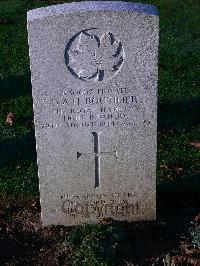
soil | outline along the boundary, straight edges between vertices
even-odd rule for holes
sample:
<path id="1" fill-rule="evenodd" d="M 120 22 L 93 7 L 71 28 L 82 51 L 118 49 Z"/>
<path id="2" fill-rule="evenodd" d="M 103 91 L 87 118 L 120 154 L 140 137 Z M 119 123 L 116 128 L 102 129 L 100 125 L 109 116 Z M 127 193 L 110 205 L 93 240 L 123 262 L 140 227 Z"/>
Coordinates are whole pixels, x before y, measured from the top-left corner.
<path id="1" fill-rule="evenodd" d="M 39 200 L 27 199 L 19 199 L 17 200 L 5 198 L 1 198 L 0 205 L 0 265 L 14 266 L 15 265 L 46 265 L 50 266 L 59 265 L 70 265 L 70 252 L 64 248 L 63 243 L 67 234 L 73 230 L 73 227 L 56 226 L 42 227 L 40 219 L 40 209 Z M 130 258 L 123 258 L 124 264 L 132 266 L 139 265 L 164 265 L 168 266 L 175 265 L 200 265 L 200 249 L 196 248 L 191 245 L 191 241 L 189 233 L 190 226 L 199 226 L 200 218 L 200 209 L 196 207 L 192 207 L 182 208 L 184 207 L 174 208 L 165 206 L 158 208 L 157 220 L 152 222 L 128 223 L 123 224 L 124 228 L 128 233 L 130 244 L 133 252 Z"/>

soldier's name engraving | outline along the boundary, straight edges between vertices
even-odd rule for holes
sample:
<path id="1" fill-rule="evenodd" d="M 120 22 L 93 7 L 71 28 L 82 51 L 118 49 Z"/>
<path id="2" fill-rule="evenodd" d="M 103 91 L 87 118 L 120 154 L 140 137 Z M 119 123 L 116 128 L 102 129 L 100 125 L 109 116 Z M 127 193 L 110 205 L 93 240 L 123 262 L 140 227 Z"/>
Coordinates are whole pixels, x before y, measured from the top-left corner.
<path id="1" fill-rule="evenodd" d="M 108 104 L 131 104 L 136 102 L 137 103 L 136 97 L 133 95 L 127 95 L 125 96 L 101 96 L 95 97 L 97 96 L 89 97 L 85 97 L 80 98 L 78 97 L 74 98 L 70 98 L 58 99 L 56 98 L 52 99 L 52 105 L 55 106 L 63 106 L 84 105 L 82 106 L 89 105 Z"/>

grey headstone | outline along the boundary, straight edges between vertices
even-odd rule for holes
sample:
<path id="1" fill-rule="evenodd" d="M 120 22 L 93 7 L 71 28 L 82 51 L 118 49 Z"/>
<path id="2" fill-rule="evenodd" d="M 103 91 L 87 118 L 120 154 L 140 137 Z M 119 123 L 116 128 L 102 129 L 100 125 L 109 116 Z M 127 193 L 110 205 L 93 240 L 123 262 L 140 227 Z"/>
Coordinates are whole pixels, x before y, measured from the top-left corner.
<path id="1" fill-rule="evenodd" d="M 156 218 L 156 146 L 157 130 L 156 126 L 157 106 L 157 69 L 159 20 L 157 11 L 154 6 L 121 2 L 105 2 L 97 1 L 57 5 L 28 11 L 28 32 L 32 80 L 35 125 L 42 214 L 42 221 L 44 225 L 58 224 L 65 225 L 73 225 L 87 223 L 97 223 L 103 219 L 110 218 L 117 220 L 151 220 Z"/>

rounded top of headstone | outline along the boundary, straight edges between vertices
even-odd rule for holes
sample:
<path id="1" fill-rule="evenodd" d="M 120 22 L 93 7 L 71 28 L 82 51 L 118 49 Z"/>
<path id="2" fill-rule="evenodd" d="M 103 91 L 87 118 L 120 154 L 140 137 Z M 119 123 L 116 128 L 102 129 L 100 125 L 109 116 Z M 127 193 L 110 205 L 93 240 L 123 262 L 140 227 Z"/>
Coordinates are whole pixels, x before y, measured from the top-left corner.
<path id="1" fill-rule="evenodd" d="M 147 4 L 135 3 L 116 1 L 85 1 L 83 2 L 75 2 L 49 6 L 47 7 L 39 8 L 28 11 L 27 15 L 28 21 L 30 21 L 50 16 L 55 16 L 60 15 L 63 13 L 79 12 L 90 11 L 103 11 L 134 12 L 144 13 L 152 15 L 157 15 L 158 17 L 158 11 L 156 7 L 157 6 Z"/>

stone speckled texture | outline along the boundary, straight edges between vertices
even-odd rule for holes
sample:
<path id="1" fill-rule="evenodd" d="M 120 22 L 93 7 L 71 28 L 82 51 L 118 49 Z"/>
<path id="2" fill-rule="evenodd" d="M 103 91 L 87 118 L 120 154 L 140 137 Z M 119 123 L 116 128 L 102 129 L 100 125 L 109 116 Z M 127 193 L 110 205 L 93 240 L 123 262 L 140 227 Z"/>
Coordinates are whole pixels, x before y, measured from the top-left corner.
<path id="1" fill-rule="evenodd" d="M 58 224 L 65 225 L 73 225 L 87 223 L 99 223 L 102 219 L 111 218 L 117 220 L 151 220 L 156 218 L 156 148 L 157 130 L 156 126 L 157 106 L 157 69 L 159 20 L 156 8 L 149 5 L 135 4 L 119 2 L 104 2 L 98 1 L 67 4 L 33 10 L 28 12 L 28 29 L 29 49 L 32 79 L 34 112 L 42 215 L 42 221 L 44 225 Z"/>
<path id="2" fill-rule="evenodd" d="M 47 7 L 30 10 L 27 15 L 28 17 L 28 21 L 33 21 L 31 20 L 47 17 L 47 16 L 58 15 L 62 14 L 64 12 L 82 12 L 90 10 L 91 11 L 127 11 L 134 12 L 132 11 L 150 14 L 154 15 L 158 15 L 158 11 L 156 7 L 152 5 L 136 3 L 132 3 L 117 1 L 85 1 L 87 2 L 83 2 L 77 3 L 75 2 L 67 4 L 55 5 Z"/>

